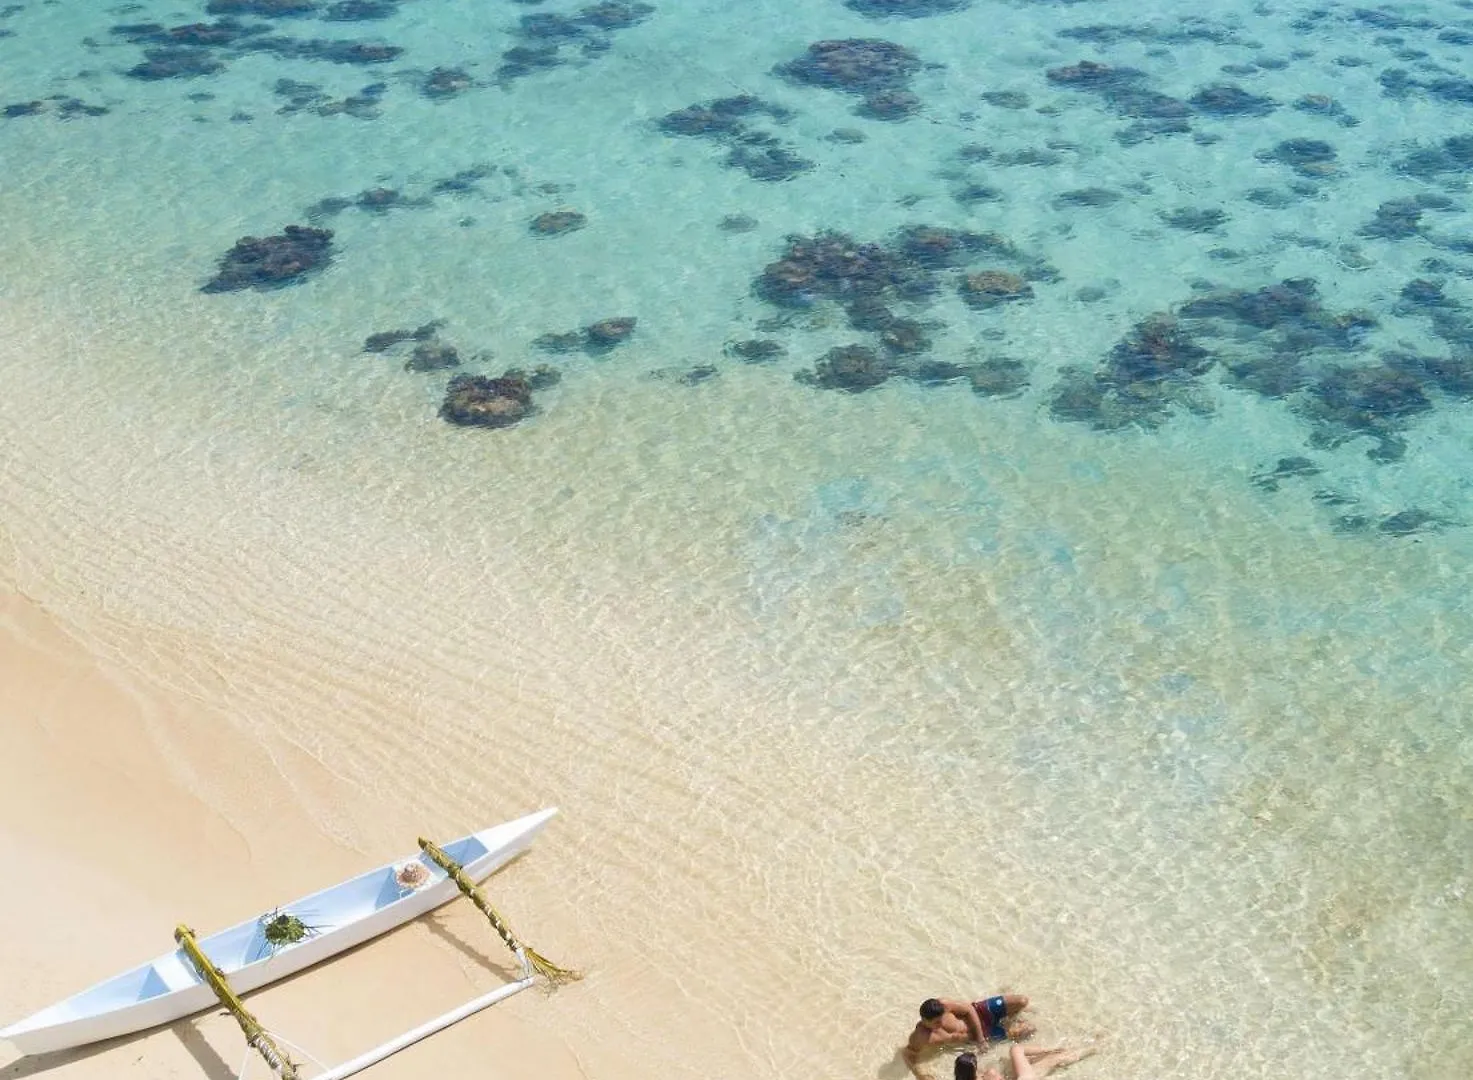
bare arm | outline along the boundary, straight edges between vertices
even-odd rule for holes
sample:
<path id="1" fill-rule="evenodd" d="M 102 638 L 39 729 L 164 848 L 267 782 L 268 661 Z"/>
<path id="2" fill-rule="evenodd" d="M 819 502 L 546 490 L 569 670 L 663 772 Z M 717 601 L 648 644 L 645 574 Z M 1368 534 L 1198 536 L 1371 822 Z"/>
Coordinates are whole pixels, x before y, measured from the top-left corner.
<path id="1" fill-rule="evenodd" d="M 930 1076 L 922 1071 L 919 1066 L 919 1054 L 912 1043 L 902 1048 L 902 1058 L 916 1080 L 933 1080 Z"/>
<path id="2" fill-rule="evenodd" d="M 946 1009 L 965 1023 L 970 1040 L 979 1044 L 986 1041 L 982 1024 L 976 1009 L 970 1002 L 944 1002 Z"/>

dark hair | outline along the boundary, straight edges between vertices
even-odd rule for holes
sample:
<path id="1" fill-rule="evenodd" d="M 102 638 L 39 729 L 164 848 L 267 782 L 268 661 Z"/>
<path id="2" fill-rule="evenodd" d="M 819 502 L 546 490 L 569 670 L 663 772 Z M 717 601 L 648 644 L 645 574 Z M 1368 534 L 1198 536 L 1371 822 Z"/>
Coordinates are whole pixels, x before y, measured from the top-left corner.
<path id="1" fill-rule="evenodd" d="M 977 1059 L 975 1054 L 971 1052 L 964 1052 L 955 1059 L 954 1066 L 954 1080 L 976 1080 L 977 1072 Z"/>
<path id="2" fill-rule="evenodd" d="M 922 1019 L 927 1020 L 935 1019 L 941 1016 L 945 1011 L 945 1007 L 939 999 L 933 998 L 928 998 L 919 1005 L 919 1013 Z"/>

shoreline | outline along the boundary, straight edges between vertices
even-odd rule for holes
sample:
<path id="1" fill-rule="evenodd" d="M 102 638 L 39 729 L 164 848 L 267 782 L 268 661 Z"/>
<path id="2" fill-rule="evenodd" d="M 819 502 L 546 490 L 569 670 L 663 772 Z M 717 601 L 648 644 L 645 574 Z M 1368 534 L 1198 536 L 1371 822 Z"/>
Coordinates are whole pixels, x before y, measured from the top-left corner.
<path id="1" fill-rule="evenodd" d="M 986 493 L 948 466 L 912 501 L 920 457 L 852 476 L 923 419 L 914 398 L 772 399 L 754 378 L 726 384 L 752 406 L 741 437 L 777 447 L 784 428 L 810 432 L 776 472 L 728 451 L 735 420 L 683 429 L 684 399 L 609 386 L 596 428 L 550 412 L 539 439 L 485 444 L 417 437 L 343 445 L 338 414 L 315 411 L 233 428 L 200 427 L 219 388 L 184 379 L 181 396 L 130 330 L 62 338 L 75 321 L 63 304 L 18 320 L 17 392 L 0 410 L 9 459 L 3 583 L 34 598 L 6 609 L 3 670 L 7 723 L 4 853 L 46 884 L 0 908 L 9 923 L 49 929 L 0 946 L 5 970 L 28 972 L 0 994 L 7 1022 L 167 949 L 177 921 L 208 932 L 407 852 L 417 834 L 452 835 L 554 802 L 565 811 L 525 862 L 494 879 L 493 899 L 529 944 L 590 977 L 552 996 L 522 995 L 374 1071 L 416 1078 L 433 1067 L 543 1078 L 862 1076 L 906 1080 L 893 1051 L 919 998 L 1015 989 L 1033 996 L 1046 1043 L 1104 1029 L 1142 1033 L 1070 1075 L 1136 1071 L 1173 1059 L 1190 1079 L 1320 1046 L 1329 1076 L 1388 1052 L 1354 1020 L 1375 1005 L 1398 1033 L 1427 1016 L 1458 1022 L 1458 978 L 1425 984 L 1409 925 L 1438 926 L 1452 910 L 1426 888 L 1392 887 L 1375 859 L 1322 859 L 1344 836 L 1420 835 L 1436 804 L 1352 797 L 1382 789 L 1400 763 L 1361 739 L 1444 675 L 1425 636 L 1400 629 L 1426 605 L 1448 554 L 1426 543 L 1346 579 L 1334 540 L 1307 550 L 1239 488 L 1193 482 L 1130 439 L 1102 445 L 1070 429 L 1037 445 L 1024 417 L 986 427 L 958 395 L 927 403 L 958 463 L 983 450 Z M 467 904 L 250 998 L 262 1021 L 330 1062 L 344 1060 L 504 981 L 499 944 Z M 211 1015 L 62 1061 L 0 1062 L 0 1075 L 232 1077 L 243 1047 L 231 1020 Z M 1444 760 L 1446 696 L 1409 712 L 1427 749 L 1387 732 L 1409 762 Z M 1270 992 L 1279 1025 L 1219 1012 L 1221 998 Z M 1405 1040 L 1398 1052 L 1430 1074 L 1462 1052 Z M 914 843 L 944 822 L 961 823 L 945 858 L 915 857 Z M 1395 945 L 1402 960 L 1363 976 L 1359 956 Z M 1304 742 L 1326 757 L 1313 789 L 1300 776 Z M 1115 476 L 1132 478 L 1107 508 L 1087 494 Z M 1170 519 L 1157 513 L 1150 491 L 1185 491 Z M 1364 610 L 1378 619 L 1345 638 L 1339 616 Z M 102 903 L 56 897 L 83 879 Z M 1283 866 L 1305 880 L 1304 899 L 1274 878 Z M 682 437 L 651 456 L 650 428 Z M 490 475 L 490 486 L 419 483 Z M 1265 609 L 1257 582 L 1265 572 L 1278 597 Z"/>

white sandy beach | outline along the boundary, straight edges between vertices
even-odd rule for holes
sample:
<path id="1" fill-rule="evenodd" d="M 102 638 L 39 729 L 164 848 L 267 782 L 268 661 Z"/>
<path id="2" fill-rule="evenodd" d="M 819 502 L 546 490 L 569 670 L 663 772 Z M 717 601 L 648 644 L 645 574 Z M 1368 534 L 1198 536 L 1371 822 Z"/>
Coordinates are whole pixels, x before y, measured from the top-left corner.
<path id="1" fill-rule="evenodd" d="M 249 739 L 231 737 L 196 701 L 166 692 L 93 656 L 32 601 L 11 592 L 0 598 L 0 731 L 0 860 L 15 876 L 0 905 L 1 1015 L 14 1019 L 171 946 L 171 928 L 180 920 L 208 929 L 357 871 L 390 852 L 354 852 L 324 836 L 302 812 L 278 767 Z M 476 912 L 454 904 L 430 918 L 252 998 L 252 1006 L 270 1026 L 334 1062 L 494 986 L 510 973 L 506 955 Z M 543 1024 L 528 1027 L 529 1012 L 558 1007 L 535 992 L 508 1003 L 376 1068 L 374 1076 L 579 1077 L 582 1042 Z M 201 1015 L 149 1034 L 30 1060 L 4 1051 L 2 1076 L 233 1078 L 242 1061 L 243 1040 L 228 1015 Z M 288 765 L 294 781 L 332 791 L 333 780 L 304 760 Z M 364 818 L 393 822 L 393 807 L 354 802 Z M 620 1075 L 615 1058 L 600 1055 L 601 1075 Z M 192 773 L 210 793 L 208 802 L 193 790 Z"/>

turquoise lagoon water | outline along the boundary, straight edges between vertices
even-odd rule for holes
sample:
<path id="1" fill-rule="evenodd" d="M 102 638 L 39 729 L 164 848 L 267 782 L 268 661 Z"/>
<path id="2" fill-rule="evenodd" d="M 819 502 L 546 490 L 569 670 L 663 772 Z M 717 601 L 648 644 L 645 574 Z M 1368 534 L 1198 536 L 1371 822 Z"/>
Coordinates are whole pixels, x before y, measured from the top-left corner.
<path id="1" fill-rule="evenodd" d="M 550 801 L 567 809 L 557 868 L 531 867 L 546 917 L 596 960 L 578 1012 L 598 1038 L 679 1074 L 888 1076 L 914 998 L 1010 984 L 1034 994 L 1045 1038 L 1109 1040 L 1079 1075 L 1467 1076 L 1473 1067 L 1473 741 L 1469 741 L 1472 230 L 1467 219 L 1473 12 L 1462 6 L 1063 4 L 662 3 L 642 8 L 433 0 L 212 14 L 200 3 L 26 3 L 0 15 L 4 364 L 4 547 L 9 576 L 103 650 L 221 707 L 264 740 L 312 754 L 346 783 L 383 796 L 390 778 L 454 761 L 456 784 L 397 793 L 428 820 L 464 823 Z M 866 286 L 810 283 L 775 296 L 756 282 L 796 238 L 832 232 L 897 253 L 902 231 L 924 224 L 972 250 L 903 264 L 934 287 L 881 297 L 930 347 L 895 356 L 847 300 Z M 451 372 L 405 370 L 413 343 L 366 353 L 368 335 L 435 322 L 473 375 L 550 365 L 562 376 L 514 428 L 458 428 L 437 417 Z M 293 224 L 332 229 L 332 262 L 282 288 L 202 293 L 233 243 Z M 919 58 L 883 100 L 774 73 L 820 40 L 890 41 Z M 129 74 L 168 28 L 228 17 L 266 29 L 156 61 L 213 70 L 152 80 Z M 672 999 L 724 1018 L 734 1042 L 719 1055 L 657 1035 Z M 661 119 L 689 105 L 753 96 L 737 127 L 682 136 Z M 863 391 L 825 383 L 827 351 L 858 343 L 889 378 Z M 612 350 L 549 351 L 536 340 L 627 315 L 637 328 Z M 1030 297 L 973 307 L 962 276 L 991 268 L 1027 277 Z M 353 809 L 302 794 L 325 828 L 355 843 Z M 391 44 L 373 63 L 336 62 L 324 42 Z M 533 219 L 563 209 L 585 215 L 582 229 L 538 236 Z M 650 975 L 636 944 L 655 940 L 679 977 Z M 185 650 L 193 666 L 154 671 L 152 642 Z M 774 341 L 778 356 L 751 364 L 729 344 Z M 794 1031 L 797 1007 L 835 1019 Z"/>

